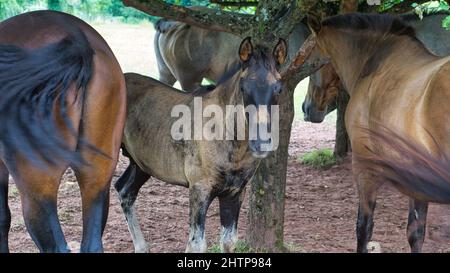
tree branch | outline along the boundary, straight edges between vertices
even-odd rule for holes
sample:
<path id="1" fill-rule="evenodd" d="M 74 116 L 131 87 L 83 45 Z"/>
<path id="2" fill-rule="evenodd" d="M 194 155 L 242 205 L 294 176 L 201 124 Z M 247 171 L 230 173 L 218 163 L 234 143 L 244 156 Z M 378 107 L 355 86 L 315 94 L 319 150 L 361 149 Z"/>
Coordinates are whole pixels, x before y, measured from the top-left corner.
<path id="1" fill-rule="evenodd" d="M 183 22 L 190 25 L 211 30 L 231 33 L 243 37 L 247 33 L 253 25 L 254 17 L 255 16 L 205 8 L 189 8 L 177 5 L 169 4 L 161 0 L 122 0 L 125 6 L 132 7 L 150 15 L 162 17 L 172 20 Z"/>
<path id="2" fill-rule="evenodd" d="M 253 7 L 258 5 L 258 2 L 256 1 L 236 1 L 218 0 L 210 0 L 210 3 L 217 4 L 224 7 Z"/>
<path id="3" fill-rule="evenodd" d="M 323 66 L 329 62 L 329 60 L 321 58 L 315 61 L 308 66 L 304 66 L 305 63 L 309 56 L 310 56 L 316 45 L 316 40 L 314 36 L 310 35 L 306 40 L 295 56 L 291 62 L 282 69 L 281 74 L 282 79 L 285 80 L 291 78 L 295 74 L 302 73 L 303 78 L 312 74 L 318 70 Z"/>

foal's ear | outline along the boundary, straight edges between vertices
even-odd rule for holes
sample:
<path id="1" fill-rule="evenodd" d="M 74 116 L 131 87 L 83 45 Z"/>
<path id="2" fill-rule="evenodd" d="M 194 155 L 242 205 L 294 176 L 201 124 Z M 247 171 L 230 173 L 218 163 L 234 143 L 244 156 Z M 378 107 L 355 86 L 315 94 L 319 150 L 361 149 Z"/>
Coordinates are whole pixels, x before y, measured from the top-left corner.
<path id="1" fill-rule="evenodd" d="M 321 21 L 319 17 L 315 14 L 311 13 L 308 13 L 307 18 L 307 23 L 313 35 L 317 35 L 320 31 L 322 27 Z"/>
<path id="2" fill-rule="evenodd" d="M 273 55 L 279 66 L 285 63 L 287 56 L 287 44 L 285 40 L 281 38 L 280 38 L 278 43 L 275 47 L 273 53 Z"/>
<path id="3" fill-rule="evenodd" d="M 239 49 L 239 55 L 240 59 L 242 62 L 246 62 L 249 61 L 253 53 L 253 46 L 251 42 L 251 37 L 246 37 L 241 43 Z"/>

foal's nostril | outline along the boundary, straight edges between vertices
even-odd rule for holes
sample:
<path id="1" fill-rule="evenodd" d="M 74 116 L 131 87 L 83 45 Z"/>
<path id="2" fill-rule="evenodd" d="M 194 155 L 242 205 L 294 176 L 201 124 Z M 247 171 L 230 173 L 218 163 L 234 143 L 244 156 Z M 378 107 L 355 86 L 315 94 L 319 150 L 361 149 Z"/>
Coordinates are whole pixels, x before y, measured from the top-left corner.
<path id="1" fill-rule="evenodd" d="M 302 110 L 304 114 L 306 114 L 305 103 L 304 101 L 302 104 Z"/>

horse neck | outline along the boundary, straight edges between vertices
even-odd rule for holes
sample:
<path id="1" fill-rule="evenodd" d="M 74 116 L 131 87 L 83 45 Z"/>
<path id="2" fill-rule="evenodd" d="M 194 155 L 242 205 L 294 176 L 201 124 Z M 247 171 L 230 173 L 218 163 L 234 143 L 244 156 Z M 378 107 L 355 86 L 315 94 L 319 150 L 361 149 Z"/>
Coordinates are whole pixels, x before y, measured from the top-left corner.
<path id="1" fill-rule="evenodd" d="M 360 79 L 374 73 L 378 70 L 382 68 L 382 64 L 389 58 L 389 61 L 398 65 L 406 65 L 405 59 L 410 67 L 412 61 L 416 61 L 420 55 L 420 60 L 437 58 L 427 50 L 423 44 L 411 37 L 405 35 L 401 36 L 397 36 L 392 34 L 370 33 L 357 33 L 346 30 L 340 30 L 334 29 L 331 35 L 324 35 L 324 45 L 330 56 L 334 67 L 339 75 L 350 96 L 355 88 Z"/>
<path id="2" fill-rule="evenodd" d="M 214 90 L 206 96 L 206 100 L 204 103 L 204 107 L 211 105 L 218 105 L 222 110 L 226 117 L 223 119 L 224 125 L 226 130 L 233 130 L 236 128 L 227 128 L 227 124 L 237 115 L 241 115 L 240 117 L 246 120 L 244 111 L 240 111 L 235 114 L 227 111 L 227 106 L 240 106 L 245 107 L 242 93 L 240 89 L 240 84 L 241 72 L 238 72 L 228 80 L 224 83 L 220 85 Z M 248 124 L 249 123 L 245 122 L 246 137 L 248 132 Z M 247 143 L 242 142 L 246 147 Z"/>
<path id="3" fill-rule="evenodd" d="M 243 104 L 243 97 L 240 91 L 239 85 L 241 74 L 241 72 L 238 72 L 225 82 L 219 86 L 208 95 L 208 103 L 218 104 L 223 110 L 228 105 L 234 105 L 234 106 Z"/>

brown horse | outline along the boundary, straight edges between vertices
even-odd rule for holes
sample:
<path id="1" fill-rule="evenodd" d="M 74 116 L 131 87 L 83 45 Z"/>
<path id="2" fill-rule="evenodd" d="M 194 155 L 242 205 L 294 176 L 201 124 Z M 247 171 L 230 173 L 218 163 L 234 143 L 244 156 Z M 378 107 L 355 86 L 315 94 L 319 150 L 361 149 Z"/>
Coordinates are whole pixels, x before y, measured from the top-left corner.
<path id="1" fill-rule="evenodd" d="M 246 184 L 250 180 L 259 164 L 261 158 L 266 157 L 271 150 L 263 147 L 270 139 L 263 139 L 259 129 L 265 127 L 271 130 L 272 122 L 271 107 L 277 103 L 281 87 L 281 78 L 276 67 L 284 62 L 287 55 L 287 45 L 282 39 L 271 53 L 264 47 L 254 47 L 248 38 L 241 43 L 239 51 L 240 61 L 230 70 L 213 90 L 205 90 L 192 94 L 179 91 L 153 79 L 135 74 L 126 74 L 128 97 L 128 113 L 123 142 L 124 154 L 130 158 L 130 165 L 115 185 L 118 192 L 135 248 L 135 252 L 147 252 L 148 248 L 140 228 L 134 209 L 134 203 L 141 186 L 152 176 L 169 183 L 181 185 L 189 188 L 190 208 L 189 220 L 190 230 L 186 252 L 206 252 L 206 242 L 204 237 L 206 214 L 210 203 L 218 196 L 222 228 L 220 240 L 222 252 L 234 252 L 237 235 L 237 222 Z M 213 137 L 197 125 L 195 111 L 215 109 L 226 114 L 224 118 L 211 125 L 212 119 L 200 114 L 199 120 L 214 127 Z M 173 118 L 179 113 L 173 110 L 177 108 L 184 109 L 187 113 L 181 113 L 183 120 L 194 113 L 193 119 L 188 119 L 186 127 L 190 127 L 193 120 L 194 129 L 183 128 L 183 136 L 175 139 L 173 127 L 179 121 Z M 253 139 L 249 139 L 249 124 L 253 124 L 258 131 Z M 257 112 L 245 112 L 243 106 L 254 106 Z M 217 112 L 209 113 L 218 119 Z M 235 129 L 239 124 L 245 128 Z M 237 110 L 229 112 L 229 107 Z M 229 137 L 228 132 L 236 132 Z"/>
<path id="2" fill-rule="evenodd" d="M 200 85 L 204 78 L 217 82 L 222 76 L 233 64 L 239 60 L 236 54 L 242 39 L 235 35 L 228 33 L 208 30 L 188 25 L 184 23 L 163 19 L 154 24 L 157 31 L 154 40 L 154 46 L 157 59 L 160 81 L 172 86 L 178 80 L 183 90 L 190 91 L 196 90 Z M 295 27 L 289 38 L 289 59 L 293 59 L 294 55 L 311 33 L 304 23 L 300 22 Z"/>
<path id="3" fill-rule="evenodd" d="M 390 157 L 393 152 L 388 145 L 384 145 L 379 141 L 374 145 L 373 139 L 365 130 L 377 131 L 380 123 L 387 128 L 396 131 L 419 145 L 433 155 L 450 154 L 450 143 L 447 139 L 450 132 L 450 127 L 446 122 L 442 122 L 450 113 L 449 105 L 450 101 L 450 57 L 442 58 L 431 53 L 417 38 L 413 29 L 405 23 L 400 17 L 388 15 L 373 15 L 349 14 L 328 18 L 321 23 L 310 16 L 309 24 L 317 40 L 317 47 L 321 54 L 329 57 L 350 97 L 345 120 L 354 153 L 353 159 L 354 177 L 358 185 L 359 203 L 357 226 L 357 252 L 366 252 L 373 231 L 373 214 L 375 207 L 377 191 L 382 182 L 369 171 L 359 172 L 358 167 L 358 158 L 369 156 L 373 150 L 385 157 Z M 414 182 L 403 184 L 410 197 L 410 208 L 407 233 L 412 252 L 421 252 L 425 234 L 425 227 L 428 204 L 423 197 L 413 194 Z M 428 192 L 428 201 L 440 199 L 432 192 Z"/>
<path id="4" fill-rule="evenodd" d="M 326 115 L 336 109 L 336 103 L 338 92 L 346 92 L 340 81 L 339 77 L 331 64 L 327 64 L 317 72 L 311 75 L 307 93 L 302 106 L 305 121 L 309 121 L 315 123 L 319 123 L 323 121 Z M 421 21 L 415 13 L 408 13 L 400 15 L 406 24 L 414 28 L 417 38 L 432 52 L 439 56 L 446 56 L 450 55 L 450 31 L 444 29 L 441 25 L 443 19 L 450 14 L 446 12 L 442 12 L 436 14 L 426 15 Z M 316 52 L 310 58 L 320 58 L 320 54 Z"/>
<path id="5" fill-rule="evenodd" d="M 101 252 L 103 248 L 101 239 L 108 213 L 110 181 L 117 162 L 126 114 L 126 92 L 124 78 L 119 65 L 111 50 L 101 36 L 91 27 L 77 18 L 63 13 L 48 11 L 37 11 L 16 16 L 0 23 L 0 142 L 0 252 L 8 252 L 8 235 L 11 219 L 7 201 L 9 173 L 13 177 L 21 196 L 24 220 L 29 233 L 41 252 L 69 252 L 57 215 L 57 195 L 61 176 L 70 165 L 75 171 L 82 195 L 83 225 L 82 252 Z"/>

